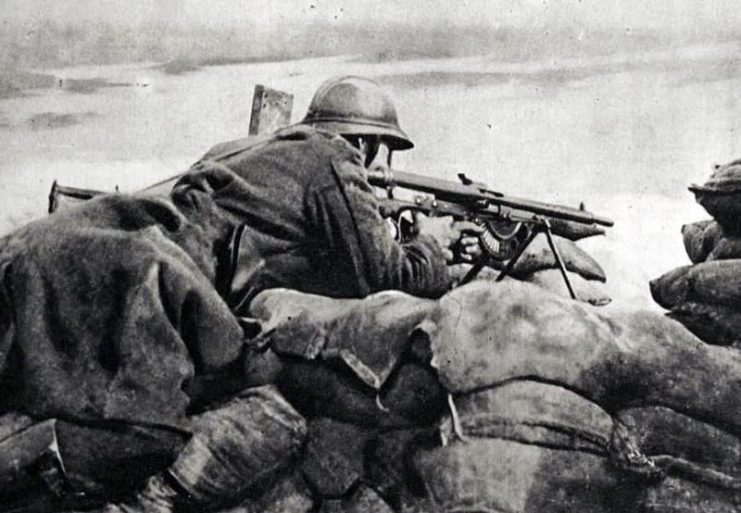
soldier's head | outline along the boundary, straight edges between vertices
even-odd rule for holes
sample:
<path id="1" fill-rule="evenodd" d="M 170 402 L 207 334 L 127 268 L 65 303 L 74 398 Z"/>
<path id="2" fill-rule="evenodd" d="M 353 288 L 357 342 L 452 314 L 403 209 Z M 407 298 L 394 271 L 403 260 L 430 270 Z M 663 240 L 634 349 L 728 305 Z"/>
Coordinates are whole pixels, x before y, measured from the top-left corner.
<path id="1" fill-rule="evenodd" d="M 367 167 L 382 157 L 389 166 L 392 152 L 413 148 L 413 143 L 400 127 L 396 110 L 388 94 L 373 80 L 355 76 L 343 76 L 325 81 L 316 92 L 302 123 L 342 135 L 362 153 Z"/>

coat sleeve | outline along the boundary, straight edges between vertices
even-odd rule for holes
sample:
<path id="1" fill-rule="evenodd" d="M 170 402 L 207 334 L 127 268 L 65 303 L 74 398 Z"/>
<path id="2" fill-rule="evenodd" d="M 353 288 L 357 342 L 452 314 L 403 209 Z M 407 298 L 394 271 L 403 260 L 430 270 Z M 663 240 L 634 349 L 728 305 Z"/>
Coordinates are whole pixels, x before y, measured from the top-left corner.
<path id="1" fill-rule="evenodd" d="M 316 180 L 317 184 L 309 188 L 307 202 L 308 215 L 312 229 L 319 242 L 319 251 L 323 257 L 322 265 L 331 266 L 335 280 L 343 280 L 343 288 L 355 291 L 353 295 L 364 296 L 377 291 L 392 289 L 399 290 L 422 297 L 439 297 L 450 288 L 451 282 L 441 246 L 430 236 L 419 236 L 409 243 L 401 244 L 395 240 L 379 212 L 378 202 L 373 193 L 373 189 L 364 177 L 359 156 L 353 152 L 350 156 L 346 153 L 332 160 L 331 180 Z"/>

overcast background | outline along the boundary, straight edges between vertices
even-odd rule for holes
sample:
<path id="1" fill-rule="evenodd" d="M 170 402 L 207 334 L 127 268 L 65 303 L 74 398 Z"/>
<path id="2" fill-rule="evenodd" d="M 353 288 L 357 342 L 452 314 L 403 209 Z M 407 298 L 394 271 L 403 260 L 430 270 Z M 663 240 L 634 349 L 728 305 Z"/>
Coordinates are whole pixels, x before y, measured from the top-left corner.
<path id="1" fill-rule="evenodd" d="M 353 52 L 391 57 L 425 54 L 443 56 L 497 52 L 504 56 L 522 57 L 532 53 L 557 55 L 701 40 L 721 40 L 735 37 L 741 27 L 741 9 L 732 1 L 698 1 L 648 2 L 637 0 L 612 1 L 452 0 L 401 1 L 293 0 L 274 2 L 253 0 L 2 0 L 2 63 L 46 65 L 100 63 L 177 58 L 187 54 L 190 58 L 229 58 L 326 55 Z"/>
<path id="2" fill-rule="evenodd" d="M 134 25 L 156 21 L 171 24 L 200 24 L 222 27 L 242 26 L 278 30 L 282 25 L 286 28 L 311 22 L 342 24 L 392 23 L 403 22 L 418 26 L 439 23 L 461 26 L 475 25 L 490 27 L 513 26 L 539 27 L 571 26 L 575 25 L 629 28 L 652 28 L 664 31 L 688 31 L 707 30 L 715 32 L 737 26 L 741 18 L 737 4 L 731 1 L 682 1 L 648 2 L 639 0 L 599 1 L 562 0 L 557 2 L 538 0 L 438 0 L 416 1 L 324 0 L 267 2 L 262 0 L 129 0 L 3 0 L 3 17 L 12 20 L 42 18 L 74 22 L 105 21 L 122 25 Z"/>

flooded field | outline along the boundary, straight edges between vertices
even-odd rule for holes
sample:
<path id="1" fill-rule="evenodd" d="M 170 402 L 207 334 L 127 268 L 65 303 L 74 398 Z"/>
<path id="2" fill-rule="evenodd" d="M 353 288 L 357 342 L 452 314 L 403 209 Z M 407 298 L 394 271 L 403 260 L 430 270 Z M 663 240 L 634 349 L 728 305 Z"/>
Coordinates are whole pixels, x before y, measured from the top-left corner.
<path id="1" fill-rule="evenodd" d="M 246 135 L 254 85 L 258 83 L 294 93 L 294 121 L 302 116 L 316 87 L 330 75 L 357 74 L 376 78 L 393 91 L 402 125 L 416 143 L 416 149 L 397 156 L 396 167 L 452 180 L 460 171 L 506 193 L 576 206 L 583 201 L 588 209 L 613 218 L 617 225 L 606 236 L 581 243 L 606 267 L 610 291 L 619 301 L 649 307 L 648 280 L 687 261 L 679 231 L 682 224 L 707 217 L 686 189 L 691 182 L 703 182 L 713 165 L 741 156 L 738 137 L 741 109 L 736 92 L 741 84 L 741 65 L 736 60 L 741 44 L 732 42 L 648 52 L 542 61 L 504 62 L 493 56 L 372 63 L 352 56 L 267 63 L 162 67 L 156 63 L 42 70 L 38 73 L 54 76 L 37 87 L 7 92 L 0 101 L 0 233 L 4 233 L 44 213 L 52 180 L 68 185 L 108 190 L 133 191 L 184 170 L 213 144 Z"/>

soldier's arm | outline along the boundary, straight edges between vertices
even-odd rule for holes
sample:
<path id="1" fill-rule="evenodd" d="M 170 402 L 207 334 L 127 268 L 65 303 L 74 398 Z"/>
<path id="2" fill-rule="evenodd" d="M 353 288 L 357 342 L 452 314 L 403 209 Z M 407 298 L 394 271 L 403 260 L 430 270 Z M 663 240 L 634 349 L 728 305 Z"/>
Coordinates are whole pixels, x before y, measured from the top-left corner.
<path id="1" fill-rule="evenodd" d="M 394 239 L 379 213 L 378 204 L 371 187 L 363 175 L 363 169 L 359 157 L 354 153 L 340 155 L 332 161 L 331 179 L 317 180 L 314 187 L 310 187 L 307 205 L 310 220 L 317 235 L 325 245 L 322 249 L 328 260 L 325 264 L 334 266 L 336 279 L 353 280 L 358 295 L 366 295 L 379 290 L 394 289 L 425 297 L 438 297 L 446 292 L 451 284 L 442 247 L 432 236 L 420 235 L 409 243 L 401 244 Z"/>

